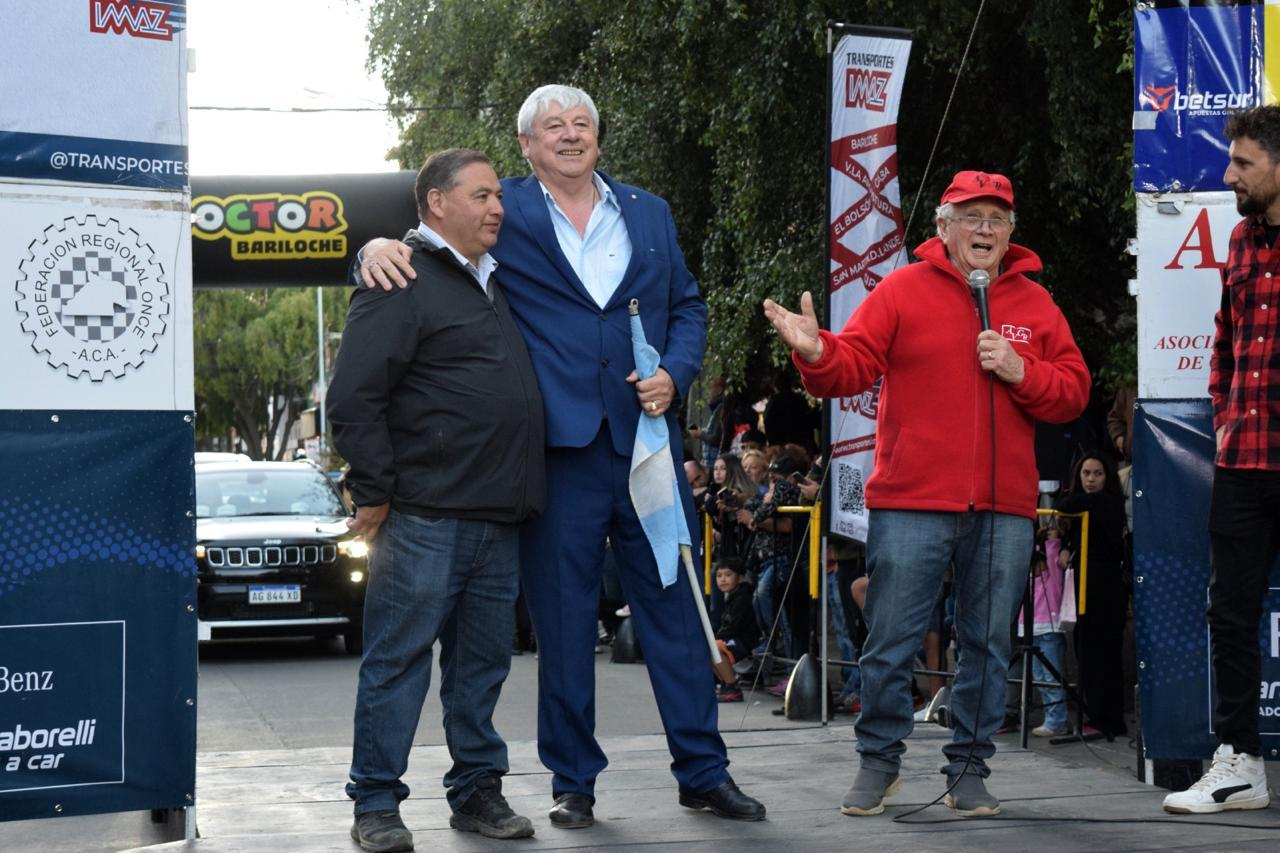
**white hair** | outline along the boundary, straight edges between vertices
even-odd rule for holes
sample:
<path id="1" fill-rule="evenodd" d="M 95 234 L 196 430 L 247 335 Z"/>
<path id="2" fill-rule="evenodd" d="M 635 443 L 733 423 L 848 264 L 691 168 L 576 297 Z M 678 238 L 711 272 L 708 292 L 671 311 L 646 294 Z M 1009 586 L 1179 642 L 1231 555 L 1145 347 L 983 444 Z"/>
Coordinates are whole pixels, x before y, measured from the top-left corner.
<path id="1" fill-rule="evenodd" d="M 554 84 L 542 86 L 532 92 L 525 100 L 518 113 L 518 133 L 527 136 L 532 135 L 534 120 L 547 110 L 552 102 L 556 102 L 566 111 L 581 106 L 586 107 L 597 130 L 599 126 L 599 118 L 598 111 L 590 95 L 579 88 Z"/>
<path id="2" fill-rule="evenodd" d="M 955 215 L 955 207 L 953 203 L 944 203 L 936 208 L 935 213 L 935 223 L 939 220 L 951 220 Z M 1009 221 L 1011 226 L 1016 224 L 1016 212 L 1012 209 L 1008 209 L 1008 215 Z M 940 238 L 942 234 L 941 225 L 936 225 L 937 234 Z"/>

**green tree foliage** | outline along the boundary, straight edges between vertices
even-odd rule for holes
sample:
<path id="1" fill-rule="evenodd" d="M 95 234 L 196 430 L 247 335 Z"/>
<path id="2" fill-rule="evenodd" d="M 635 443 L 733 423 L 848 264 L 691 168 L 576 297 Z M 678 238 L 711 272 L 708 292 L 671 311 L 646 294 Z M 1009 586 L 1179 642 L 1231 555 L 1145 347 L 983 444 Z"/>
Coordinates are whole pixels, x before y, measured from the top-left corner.
<path id="1" fill-rule="evenodd" d="M 1054 292 L 1095 368 L 1117 336 L 1133 336 L 1133 310 L 1125 285 L 1133 273 L 1123 248 L 1134 227 L 1130 188 L 1131 5 L 1114 0 L 858 0 L 836 3 L 811 0 L 654 0 L 645 4 L 596 0 L 376 0 L 370 14 L 370 63 L 386 80 L 393 108 L 430 107 L 401 113 L 403 132 L 397 155 L 405 168 L 416 168 L 431 150 L 466 144 L 487 150 L 506 174 L 525 173 L 515 133 L 515 115 L 527 92 L 548 81 L 575 84 L 593 93 L 602 114 L 604 170 L 667 197 L 673 208 L 683 247 L 710 305 L 708 363 L 740 388 L 766 378 L 771 368 L 785 368 L 785 356 L 765 326 L 759 306 L 766 295 L 794 307 L 802 290 L 822 291 L 825 270 L 826 20 L 907 28 L 915 35 L 899 129 L 900 185 L 905 213 L 919 197 L 907 238 L 912 247 L 932 235 L 935 202 L 956 169 L 977 168 L 1008 174 L 1017 187 L 1019 223 L 1014 239 L 1040 253 L 1047 267 L 1040 280 Z M 964 66 L 961 62 L 980 4 L 983 9 Z"/>
<path id="2" fill-rule="evenodd" d="M 227 435 L 233 427 L 256 458 L 280 459 L 288 448 L 286 438 L 302 409 L 310 406 L 311 390 L 318 377 L 315 291 L 310 288 L 281 288 L 259 289 L 228 288 L 195 291 L 194 324 L 198 331 L 194 344 L 198 440 Z M 329 331 L 340 331 L 345 319 L 347 290 L 339 288 L 324 289 L 325 323 Z"/>

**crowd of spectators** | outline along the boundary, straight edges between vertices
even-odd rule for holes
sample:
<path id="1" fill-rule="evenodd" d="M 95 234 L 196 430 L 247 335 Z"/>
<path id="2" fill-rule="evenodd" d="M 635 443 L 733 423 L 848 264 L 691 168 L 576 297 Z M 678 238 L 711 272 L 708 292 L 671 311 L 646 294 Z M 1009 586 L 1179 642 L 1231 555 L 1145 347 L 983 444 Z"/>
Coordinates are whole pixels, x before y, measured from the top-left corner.
<path id="1" fill-rule="evenodd" d="M 734 676 L 716 688 L 720 702 L 742 702 L 746 682 L 778 695 L 785 691 L 788 663 L 817 648 L 807 578 L 807 514 L 779 512 L 780 508 L 813 505 L 823 480 L 823 459 L 814 455 L 819 431 L 817 411 L 793 391 L 750 406 L 723 396 L 722 384 L 712 383 L 708 417 L 687 429 L 693 450 L 684 466 L 701 522 L 709 518 L 713 581 L 707 607 L 722 654 L 733 664 Z M 1041 504 L 1062 514 L 1043 516 L 1031 561 L 1029 593 L 1033 608 L 1031 642 L 1053 669 L 1032 658 L 1033 678 L 1042 685 L 1054 681 L 1051 671 L 1068 674 L 1083 700 L 1083 734 L 1112 738 L 1125 735 L 1125 632 L 1130 616 L 1130 551 L 1124 492 L 1127 479 L 1116 467 L 1130 462 L 1131 422 L 1124 417 L 1133 395 L 1122 390 L 1106 421 L 1106 432 L 1077 424 L 1068 476 L 1060 484 L 1050 483 Z M 846 662 L 833 682 L 833 711 L 857 714 L 861 684 L 856 664 L 867 632 L 861 612 L 868 584 L 862 544 L 833 538 L 827 543 L 828 611 L 838 659 Z M 926 704 L 946 685 L 946 677 L 932 673 L 954 671 L 953 599 L 949 578 L 934 594 L 934 614 L 920 645 L 917 664 L 922 673 L 912 695 L 919 720 Z M 1075 731 L 1066 692 L 1058 686 L 1037 688 L 1044 720 L 1032 730 L 1036 736 L 1063 736 Z M 600 611 L 601 651 L 629 612 L 607 567 Z M 1089 512 L 1087 601 L 1080 597 L 1081 512 Z M 517 650 L 534 646 L 522 620 Z M 1012 689 L 1008 727 L 1014 726 L 1017 691 Z M 1087 450 L 1080 442 L 1096 440 L 1108 447 Z M 1021 612 L 1010 630 L 1022 634 Z"/>

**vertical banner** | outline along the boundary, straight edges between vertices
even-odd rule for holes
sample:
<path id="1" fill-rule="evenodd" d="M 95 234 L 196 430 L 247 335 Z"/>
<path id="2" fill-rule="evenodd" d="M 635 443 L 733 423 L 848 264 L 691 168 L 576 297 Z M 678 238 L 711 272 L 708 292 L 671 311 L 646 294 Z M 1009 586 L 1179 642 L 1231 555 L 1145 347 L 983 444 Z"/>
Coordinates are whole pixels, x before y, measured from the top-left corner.
<path id="1" fill-rule="evenodd" d="M 1219 310 L 1229 234 L 1241 217 L 1222 181 L 1230 147 L 1221 133 L 1229 111 L 1275 102 L 1280 89 L 1280 0 L 1222 2 L 1142 3 L 1135 9 L 1134 185 L 1137 196 L 1138 273 L 1138 406 L 1134 428 L 1133 505 L 1135 638 L 1146 758 L 1156 759 L 1204 759 L 1215 749 L 1211 647 L 1205 615 L 1210 577 L 1208 523 L 1214 450 L 1208 387 L 1215 313 Z M 1262 659 L 1259 726 L 1265 756 L 1274 759 L 1280 746 L 1280 568 L 1276 566 L 1264 601 L 1258 636 Z"/>
<path id="2" fill-rule="evenodd" d="M 185 0 L 9 0 L 0 29 L 0 358 L 0 465 L 7 486 L 0 498 L 0 821 L 186 807 L 195 803 L 196 665 L 191 268 L 191 223 L 187 171 Z"/>
<path id="3" fill-rule="evenodd" d="M 845 27 L 829 58 L 829 277 L 826 296 L 827 328 L 838 333 L 869 291 L 905 259 L 903 220 L 900 199 L 896 137 L 898 113 L 911 45 L 909 31 L 866 27 Z M 867 527 L 864 485 L 873 465 L 880 381 L 858 397 L 839 398 L 828 403 L 830 446 L 830 533 L 865 542 Z"/>

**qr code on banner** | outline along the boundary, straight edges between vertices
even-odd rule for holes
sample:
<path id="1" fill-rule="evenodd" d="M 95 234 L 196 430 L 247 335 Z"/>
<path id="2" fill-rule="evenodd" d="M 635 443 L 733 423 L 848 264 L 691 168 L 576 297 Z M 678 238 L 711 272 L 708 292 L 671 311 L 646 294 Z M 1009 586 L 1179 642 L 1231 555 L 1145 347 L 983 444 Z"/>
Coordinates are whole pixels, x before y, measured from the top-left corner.
<path id="1" fill-rule="evenodd" d="M 841 512 L 846 513 L 862 514 L 865 510 L 862 474 L 860 469 L 848 464 L 839 464 L 837 484 L 838 490 L 838 501 Z"/>

